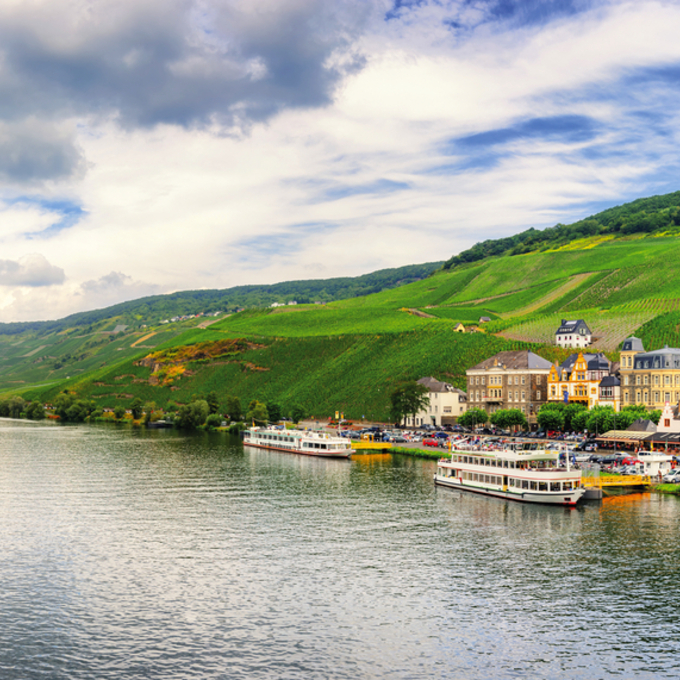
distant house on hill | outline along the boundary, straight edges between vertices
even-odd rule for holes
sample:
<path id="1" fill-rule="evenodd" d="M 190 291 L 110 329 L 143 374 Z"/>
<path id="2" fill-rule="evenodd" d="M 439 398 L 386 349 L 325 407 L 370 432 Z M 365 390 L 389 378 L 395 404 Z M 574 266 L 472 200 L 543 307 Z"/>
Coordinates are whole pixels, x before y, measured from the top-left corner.
<path id="1" fill-rule="evenodd" d="M 453 331 L 456 332 L 465 333 L 466 331 L 465 327 L 462 323 L 458 322 L 454 327 Z"/>
<path id="2" fill-rule="evenodd" d="M 483 316 L 479 318 L 479 323 L 486 323 L 491 321 L 491 318 L 487 316 Z"/>
<path id="3" fill-rule="evenodd" d="M 562 319 L 561 324 L 555 333 L 555 341 L 557 346 L 568 348 L 583 348 L 589 346 L 592 341 L 592 333 L 583 319 L 573 320 Z"/>

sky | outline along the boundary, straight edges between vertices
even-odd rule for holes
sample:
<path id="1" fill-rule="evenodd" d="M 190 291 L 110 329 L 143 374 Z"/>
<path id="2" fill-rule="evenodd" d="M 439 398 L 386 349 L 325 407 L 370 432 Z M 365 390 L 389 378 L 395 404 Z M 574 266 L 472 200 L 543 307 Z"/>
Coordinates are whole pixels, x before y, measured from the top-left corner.
<path id="1" fill-rule="evenodd" d="M 303 279 L 358 275 L 385 268 L 446 259 L 479 241 L 572 221 L 635 198 L 680 190 L 680 3 L 659 1 L 553 0 L 5 0 L 0 5 L 0 322 L 44 320 L 154 294 Z"/>

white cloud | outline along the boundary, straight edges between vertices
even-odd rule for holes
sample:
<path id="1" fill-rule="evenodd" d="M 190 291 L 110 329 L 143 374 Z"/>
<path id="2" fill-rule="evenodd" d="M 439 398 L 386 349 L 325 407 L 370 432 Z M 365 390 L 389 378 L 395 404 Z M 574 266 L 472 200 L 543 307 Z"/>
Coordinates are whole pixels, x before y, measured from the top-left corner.
<path id="1" fill-rule="evenodd" d="M 12 131 L 20 131 L 19 166 L 0 158 L 0 241 L 8 261 L 37 250 L 68 273 L 68 282 L 49 288 L 49 305 L 25 287 L 1 291 L 0 316 L 27 319 L 31 314 L 56 316 L 157 292 L 323 276 L 355 275 L 379 268 L 446 258 L 479 240 L 582 216 L 591 204 L 614 203 L 668 187 L 677 175 L 678 127 L 672 68 L 680 69 L 680 8 L 670 3 L 601 3 L 588 10 L 569 2 L 546 19 L 537 3 L 516 3 L 506 19 L 494 20 L 494 3 L 420 3 L 384 20 L 393 3 L 325 3 L 320 0 L 197 2 L 73 2 L 69 13 L 60 2 L 4 4 L 0 11 L 0 32 L 7 57 L 0 65 L 0 149 L 13 143 Z M 231 135 L 238 121 L 248 134 Z M 20 75 L 31 87 L 18 88 Z"/>
<path id="2" fill-rule="evenodd" d="M 17 261 L 9 260 L 0 260 L 0 286 L 19 286 L 38 287 L 63 284 L 65 278 L 64 269 L 51 265 L 43 255 L 37 253 L 33 253 L 24 256 Z"/>

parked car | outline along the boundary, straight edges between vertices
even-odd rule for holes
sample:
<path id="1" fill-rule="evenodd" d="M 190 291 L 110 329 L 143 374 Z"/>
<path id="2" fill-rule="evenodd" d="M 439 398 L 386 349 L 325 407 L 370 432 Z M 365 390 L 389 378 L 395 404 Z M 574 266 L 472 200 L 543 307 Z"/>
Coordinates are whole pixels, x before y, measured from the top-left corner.
<path id="1" fill-rule="evenodd" d="M 680 469 L 675 469 L 663 476 L 663 480 L 665 483 L 680 484 Z"/>

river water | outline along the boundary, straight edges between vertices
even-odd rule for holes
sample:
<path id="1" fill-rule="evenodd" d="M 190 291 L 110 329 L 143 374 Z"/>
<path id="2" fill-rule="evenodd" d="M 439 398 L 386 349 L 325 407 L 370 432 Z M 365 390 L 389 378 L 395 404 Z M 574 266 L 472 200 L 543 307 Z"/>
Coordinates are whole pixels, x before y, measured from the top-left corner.
<path id="1" fill-rule="evenodd" d="M 0 420 L 0 677 L 4 680 L 122 678 L 204 679 L 223 678 L 399 678 L 521 679 L 676 678 L 680 675 L 680 606 L 678 601 L 680 566 L 680 499 L 638 493 L 572 509 L 522 505 L 433 487 L 434 463 L 389 455 L 356 456 L 354 460 L 324 460 L 247 448 L 225 434 L 187 436 L 172 432 L 39 424 Z"/>

